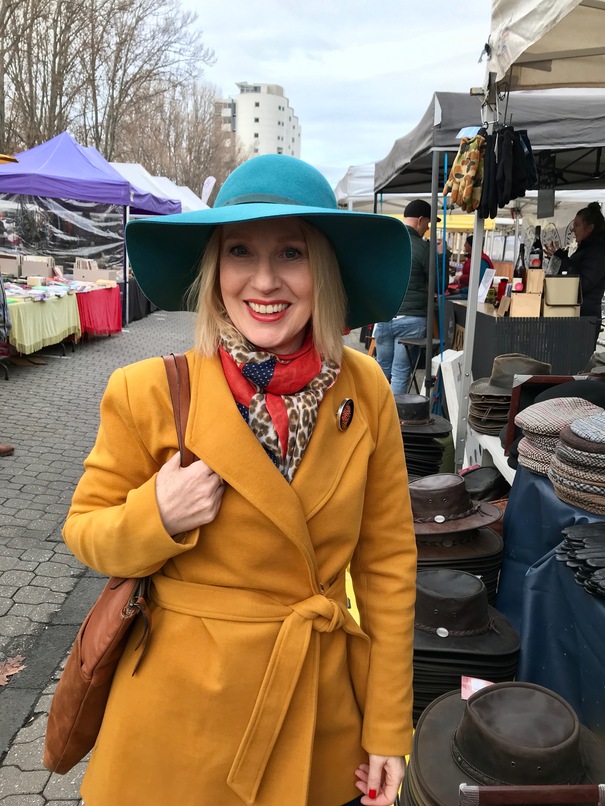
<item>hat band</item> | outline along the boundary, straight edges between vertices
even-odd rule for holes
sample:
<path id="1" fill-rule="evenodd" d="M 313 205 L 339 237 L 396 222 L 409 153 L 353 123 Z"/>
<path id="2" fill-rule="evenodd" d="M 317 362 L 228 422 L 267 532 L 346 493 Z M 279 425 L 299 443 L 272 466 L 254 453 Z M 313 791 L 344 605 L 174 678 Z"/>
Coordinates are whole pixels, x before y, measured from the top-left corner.
<path id="1" fill-rule="evenodd" d="M 456 733 L 452 738 L 450 747 L 453 760 L 460 769 L 481 785 L 515 785 L 515 781 L 506 780 L 497 778 L 490 775 L 484 771 L 480 770 L 464 757 L 456 741 Z M 571 776 L 571 780 L 565 780 L 549 782 L 554 785 L 575 784 L 582 783 L 585 779 L 584 769 L 580 769 L 575 776 Z"/>
<path id="2" fill-rule="evenodd" d="M 419 518 L 414 517 L 414 522 L 419 523 L 426 523 L 435 522 L 440 523 L 467 518 L 479 512 L 480 508 L 477 504 L 470 509 L 460 514 L 454 514 L 445 516 L 441 515 Z"/>
<path id="3" fill-rule="evenodd" d="M 424 632 L 432 634 L 437 634 L 441 637 L 446 637 L 450 636 L 459 637 L 464 637 L 484 634 L 489 631 L 495 629 L 493 619 L 488 619 L 485 625 L 472 629 L 464 630 L 455 630 L 441 626 L 436 628 L 414 622 L 414 627 Z M 440 634 L 439 631 L 444 629 L 447 631 L 447 635 Z"/>
<path id="4" fill-rule="evenodd" d="M 271 194 L 248 194 L 234 197 L 225 202 L 221 206 L 223 207 L 242 204 L 260 203 L 279 204 L 284 204 L 300 206 L 304 206 L 301 203 L 287 197 L 284 197 Z"/>
<path id="5" fill-rule="evenodd" d="M 409 420 L 399 419 L 400 425 L 405 426 L 424 425 L 431 424 L 435 421 L 432 417 L 427 419 L 419 420 Z"/>

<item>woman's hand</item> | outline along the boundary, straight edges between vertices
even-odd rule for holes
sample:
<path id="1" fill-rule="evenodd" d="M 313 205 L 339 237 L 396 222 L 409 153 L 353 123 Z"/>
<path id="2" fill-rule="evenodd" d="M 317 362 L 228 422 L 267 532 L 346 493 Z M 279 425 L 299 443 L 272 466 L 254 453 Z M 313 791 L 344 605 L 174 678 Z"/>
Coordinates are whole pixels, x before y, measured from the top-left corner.
<path id="1" fill-rule="evenodd" d="M 404 777 L 406 768 L 406 763 L 404 757 L 388 757 L 369 754 L 369 765 L 361 764 L 355 773 L 357 777 L 356 786 L 363 794 L 361 802 L 365 806 L 391 806 L 394 802 Z"/>
<path id="2" fill-rule="evenodd" d="M 219 511 L 225 487 L 222 479 L 201 460 L 195 461 L 187 467 L 180 467 L 180 454 L 178 451 L 168 462 L 161 467 L 156 480 L 156 497 L 162 521 L 167 532 L 173 536 L 212 522 Z"/>

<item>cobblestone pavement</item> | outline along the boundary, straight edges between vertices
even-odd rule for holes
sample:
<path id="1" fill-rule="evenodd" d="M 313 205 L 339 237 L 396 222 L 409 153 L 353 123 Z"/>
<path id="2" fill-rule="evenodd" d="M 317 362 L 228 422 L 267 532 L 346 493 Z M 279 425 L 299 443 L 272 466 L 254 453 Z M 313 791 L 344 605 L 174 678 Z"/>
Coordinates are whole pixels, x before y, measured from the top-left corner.
<path id="1" fill-rule="evenodd" d="M 0 805 L 5 806 L 65 806 L 79 803 L 79 786 L 85 767 L 84 761 L 65 776 L 49 774 L 41 763 L 47 712 L 57 677 L 80 624 L 105 580 L 79 564 L 62 542 L 61 529 L 76 484 L 82 472 L 82 463 L 93 444 L 98 424 L 99 403 L 109 375 L 116 368 L 147 357 L 186 350 L 192 344 L 193 314 L 157 312 L 128 326 L 121 334 L 108 338 L 90 338 L 63 357 L 58 347 L 48 348 L 37 354 L 46 365 L 9 365 L 10 381 L 0 380 L 0 442 L 15 445 L 15 455 L 0 459 L 0 661 L 22 654 L 26 668 L 12 677 L 9 685 L 0 688 Z M 362 350 L 358 330 L 345 339 L 352 346 Z"/>

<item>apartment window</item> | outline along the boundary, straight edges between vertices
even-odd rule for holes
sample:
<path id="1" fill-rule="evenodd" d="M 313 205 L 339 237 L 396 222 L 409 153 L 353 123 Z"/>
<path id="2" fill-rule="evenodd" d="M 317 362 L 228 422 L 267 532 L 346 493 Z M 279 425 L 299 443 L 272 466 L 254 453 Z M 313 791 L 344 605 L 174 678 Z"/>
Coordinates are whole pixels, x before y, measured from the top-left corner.
<path id="1" fill-rule="evenodd" d="M 255 119 L 254 117 L 254 122 L 257 123 L 259 122 L 259 118 L 257 116 Z"/>
<path id="2" fill-rule="evenodd" d="M 257 132 L 255 132 L 253 136 L 255 137 L 253 138 L 257 138 L 259 137 L 259 133 Z"/>
<path id="3" fill-rule="evenodd" d="M 281 147 L 277 147 L 277 153 L 279 154 L 283 154 L 283 148 Z"/>
<path id="4" fill-rule="evenodd" d="M 258 101 L 254 103 L 255 107 L 259 107 L 260 103 Z"/>
<path id="5" fill-rule="evenodd" d="M 254 153 L 257 154 L 259 153 L 259 149 L 258 148 L 254 148 Z"/>

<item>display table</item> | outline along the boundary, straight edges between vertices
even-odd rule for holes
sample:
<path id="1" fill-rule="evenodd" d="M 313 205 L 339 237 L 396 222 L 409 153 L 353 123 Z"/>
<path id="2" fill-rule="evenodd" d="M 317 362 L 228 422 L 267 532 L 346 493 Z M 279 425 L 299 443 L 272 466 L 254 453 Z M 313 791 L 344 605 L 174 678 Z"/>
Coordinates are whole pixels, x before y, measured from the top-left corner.
<path id="1" fill-rule="evenodd" d="M 483 303 L 477 306 L 472 374 L 474 380 L 491 376 L 494 357 L 509 353 L 522 353 L 552 365 L 552 375 L 573 375 L 584 368 L 594 352 L 599 324 L 595 317 L 530 318 L 520 317 L 498 317 L 492 305 Z M 467 301 L 447 300 L 446 307 L 452 306 L 455 324 L 459 330 L 465 327 Z"/>
<path id="2" fill-rule="evenodd" d="M 603 517 L 569 505 L 558 498 L 549 479 L 531 472 L 519 465 L 511 489 L 504 517 L 504 554 L 496 604 L 496 608 L 502 612 L 518 631 L 521 627 L 521 615 L 524 608 L 524 590 L 525 576 L 530 567 L 540 560 L 563 540 L 562 529 L 573 524 L 604 521 Z"/>
<path id="3" fill-rule="evenodd" d="M 10 343 L 19 353 L 31 354 L 45 347 L 59 343 L 71 335 L 77 340 L 81 334 L 80 318 L 76 294 L 68 294 L 62 297 L 54 297 L 37 303 L 29 300 L 9 304 L 9 314 L 12 326 L 9 336 Z"/>
<path id="4" fill-rule="evenodd" d="M 557 560 L 552 550 L 530 569 L 525 578 L 522 613 L 521 650 L 517 679 L 538 684 L 551 689 L 566 699 L 576 711 L 581 722 L 605 740 L 605 604 L 605 599 L 592 596 L 575 582 L 573 570 Z"/>
<path id="5" fill-rule="evenodd" d="M 121 332 L 122 328 L 122 316 L 120 294 L 118 285 L 76 294 L 82 333 L 92 335 L 109 335 Z"/>

